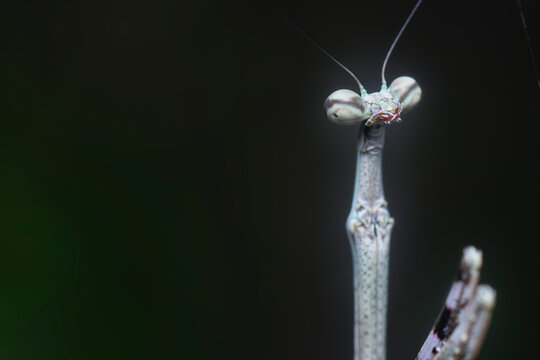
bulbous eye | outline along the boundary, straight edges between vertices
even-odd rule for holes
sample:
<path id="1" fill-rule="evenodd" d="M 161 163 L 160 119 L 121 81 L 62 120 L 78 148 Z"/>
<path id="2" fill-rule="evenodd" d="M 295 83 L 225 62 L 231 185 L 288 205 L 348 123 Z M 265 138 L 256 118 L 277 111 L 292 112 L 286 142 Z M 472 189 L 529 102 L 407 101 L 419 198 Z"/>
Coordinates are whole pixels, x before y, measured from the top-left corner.
<path id="1" fill-rule="evenodd" d="M 326 99 L 324 106 L 327 116 L 330 120 L 338 124 L 345 125 L 355 125 L 369 118 L 370 112 L 364 100 L 356 93 L 350 90 L 341 89 L 334 92 Z"/>
<path id="2" fill-rule="evenodd" d="M 403 107 L 403 111 L 409 110 L 412 108 L 420 101 L 422 93 L 421 89 L 416 80 L 411 77 L 406 76 L 402 76 L 395 79 L 390 85 L 389 90 L 392 95 L 401 103 Z"/>

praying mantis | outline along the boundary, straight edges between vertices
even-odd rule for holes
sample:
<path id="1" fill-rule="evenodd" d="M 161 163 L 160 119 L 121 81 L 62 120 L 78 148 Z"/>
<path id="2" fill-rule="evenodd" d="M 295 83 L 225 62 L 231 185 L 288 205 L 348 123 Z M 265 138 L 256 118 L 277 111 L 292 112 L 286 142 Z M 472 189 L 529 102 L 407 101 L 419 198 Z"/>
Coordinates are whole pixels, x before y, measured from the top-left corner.
<path id="1" fill-rule="evenodd" d="M 355 313 L 354 330 L 354 360 L 385 360 L 386 317 L 390 239 L 394 221 L 389 213 L 384 195 L 382 179 L 382 153 L 384 145 L 385 126 L 399 122 L 401 113 L 410 110 L 421 100 L 421 88 L 413 78 L 407 76 L 397 77 L 387 89 L 384 73 L 389 56 L 406 26 L 423 0 L 419 0 L 416 4 L 394 41 L 383 64 L 381 91 L 368 94 L 356 76 L 332 57 L 335 61 L 352 75 L 360 87 L 360 95 L 350 90 L 339 90 L 332 93 L 324 103 L 327 116 L 333 122 L 343 125 L 361 125 L 357 154 L 357 163 L 354 195 L 350 213 L 346 222 L 346 228 L 353 257 L 353 272 Z M 467 247 L 464 252 L 459 274 L 448 295 L 444 309 L 417 356 L 417 360 L 445 359 L 473 359 L 478 353 L 488 327 L 495 300 L 495 291 L 487 285 L 477 287 L 482 258 L 481 252 L 472 247 Z"/>
<path id="2" fill-rule="evenodd" d="M 411 110 L 421 99 L 422 91 L 416 80 L 407 76 L 398 77 L 387 87 L 385 76 L 385 69 L 390 55 L 405 28 L 422 2 L 418 0 L 388 51 L 382 67 L 382 85 L 378 92 L 368 93 L 353 73 L 288 20 L 297 30 L 354 78 L 360 89 L 360 94 L 344 89 L 333 92 L 323 103 L 328 119 L 339 125 L 360 125 L 354 195 L 350 212 L 346 222 L 346 229 L 352 253 L 353 263 L 354 310 L 354 360 L 386 360 L 386 324 L 390 239 L 394 221 L 390 215 L 384 195 L 382 177 L 382 156 L 384 145 L 385 127 L 401 121 L 401 113 Z M 451 288 L 442 311 L 417 356 L 418 360 L 474 359 L 478 354 L 489 325 L 496 298 L 495 290 L 486 285 L 478 285 L 480 270 L 482 263 L 482 252 L 473 247 L 464 248 L 458 275 Z"/>

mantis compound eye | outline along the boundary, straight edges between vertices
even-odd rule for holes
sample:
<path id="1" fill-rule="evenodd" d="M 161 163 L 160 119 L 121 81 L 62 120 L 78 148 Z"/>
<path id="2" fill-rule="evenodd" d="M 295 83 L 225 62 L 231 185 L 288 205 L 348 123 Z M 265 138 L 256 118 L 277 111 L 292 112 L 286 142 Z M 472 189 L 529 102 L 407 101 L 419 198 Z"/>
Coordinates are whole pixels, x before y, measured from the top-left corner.
<path id="1" fill-rule="evenodd" d="M 406 76 L 402 76 L 397 78 L 390 84 L 389 91 L 403 106 L 403 111 L 407 111 L 414 107 L 420 100 L 422 93 L 421 89 L 416 80 L 411 77 Z"/>
<path id="2" fill-rule="evenodd" d="M 342 89 L 334 92 L 328 97 L 324 103 L 324 107 L 328 118 L 335 123 L 342 125 L 355 125 L 369 118 L 371 112 L 362 97 L 353 91 Z"/>

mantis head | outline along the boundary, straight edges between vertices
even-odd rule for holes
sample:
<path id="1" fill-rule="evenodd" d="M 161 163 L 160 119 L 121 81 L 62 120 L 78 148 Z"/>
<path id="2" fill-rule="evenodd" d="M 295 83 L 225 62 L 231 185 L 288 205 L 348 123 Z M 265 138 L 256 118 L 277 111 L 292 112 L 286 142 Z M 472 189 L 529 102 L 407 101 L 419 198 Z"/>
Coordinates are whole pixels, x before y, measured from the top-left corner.
<path id="1" fill-rule="evenodd" d="M 370 126 L 381 123 L 388 124 L 400 121 L 400 115 L 402 111 L 408 111 L 418 103 L 421 97 L 421 89 L 417 82 L 411 77 L 403 76 L 394 80 L 387 91 L 384 85 L 379 92 L 368 94 L 364 90 L 362 96 L 353 91 L 344 89 L 333 92 L 325 101 L 324 106 L 327 116 L 330 120 L 338 124 L 345 125 L 354 125 L 366 121 L 366 126 Z"/>

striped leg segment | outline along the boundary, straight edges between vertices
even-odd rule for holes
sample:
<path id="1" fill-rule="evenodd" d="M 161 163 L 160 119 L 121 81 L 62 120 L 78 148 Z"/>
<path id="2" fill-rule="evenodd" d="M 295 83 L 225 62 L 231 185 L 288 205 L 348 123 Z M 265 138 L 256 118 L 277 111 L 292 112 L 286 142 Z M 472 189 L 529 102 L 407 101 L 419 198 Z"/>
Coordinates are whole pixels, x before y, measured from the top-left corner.
<path id="1" fill-rule="evenodd" d="M 492 311 L 495 305 L 496 293 L 492 288 L 486 285 L 478 285 L 480 271 L 482 264 L 482 252 L 472 247 L 468 247 L 464 249 L 459 272 L 457 278 L 453 283 L 446 299 L 444 308 L 422 347 L 416 359 L 421 360 L 471 360 L 476 357 L 481 347 L 490 322 Z"/>

